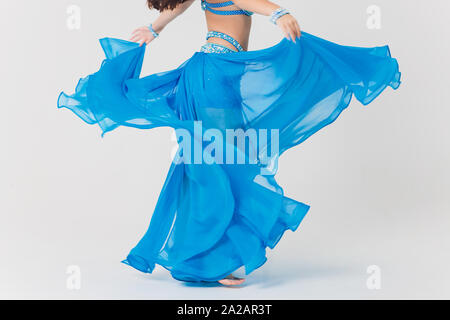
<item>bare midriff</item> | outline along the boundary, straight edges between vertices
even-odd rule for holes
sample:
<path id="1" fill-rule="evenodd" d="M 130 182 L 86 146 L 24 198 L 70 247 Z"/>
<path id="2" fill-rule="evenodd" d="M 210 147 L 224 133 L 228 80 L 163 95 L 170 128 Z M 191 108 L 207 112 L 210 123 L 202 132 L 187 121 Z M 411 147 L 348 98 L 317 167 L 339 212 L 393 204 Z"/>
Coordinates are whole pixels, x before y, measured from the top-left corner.
<path id="1" fill-rule="evenodd" d="M 224 33 L 232 37 L 238 41 L 245 50 L 248 50 L 248 46 L 251 27 L 252 20 L 251 16 L 243 15 L 218 15 L 207 11 L 205 12 L 208 31 L 216 31 Z M 228 42 L 219 38 L 210 38 L 208 42 L 222 45 L 233 50 L 237 49 Z M 236 5 L 226 7 L 226 10 L 235 10 L 239 9 Z M 208 2 L 213 3 L 223 2 L 223 0 L 208 0 Z M 225 9 L 216 9 L 220 11 Z"/>

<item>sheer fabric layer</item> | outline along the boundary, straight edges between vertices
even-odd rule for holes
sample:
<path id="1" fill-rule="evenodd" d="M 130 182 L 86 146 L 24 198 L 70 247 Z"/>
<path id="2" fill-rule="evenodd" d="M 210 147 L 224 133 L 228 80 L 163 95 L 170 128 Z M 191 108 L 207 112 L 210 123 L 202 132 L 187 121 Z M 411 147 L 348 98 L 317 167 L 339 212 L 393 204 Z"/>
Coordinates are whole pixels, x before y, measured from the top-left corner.
<path id="1" fill-rule="evenodd" d="M 134 43 L 117 39 L 107 38 L 100 40 L 106 56 L 99 71 L 80 80 L 73 95 L 60 94 L 57 106 L 68 108 L 88 124 L 99 124 L 103 134 L 120 126 L 126 126 L 144 129 L 166 126 L 193 132 L 195 121 L 201 121 L 204 127 L 222 130 L 233 128 L 279 129 L 279 154 L 300 143 L 335 120 L 348 105 L 353 95 L 365 106 L 389 86 L 395 89 L 400 85 L 400 74 L 396 59 L 392 58 L 387 46 L 371 48 L 342 46 L 303 32 L 299 41 L 295 44 L 284 39 L 279 44 L 263 50 L 220 54 L 197 52 L 175 70 L 139 78 L 145 49 Z M 274 248 L 286 230 L 296 230 L 309 209 L 308 205 L 286 197 L 275 179 L 276 167 L 257 164 L 234 165 L 230 164 L 180 164 L 172 163 L 147 231 L 124 262 L 143 272 L 152 272 L 156 263 L 169 270 L 174 278 L 186 281 L 216 281 L 244 265 L 247 274 L 261 266 L 266 260 L 266 248 Z"/>

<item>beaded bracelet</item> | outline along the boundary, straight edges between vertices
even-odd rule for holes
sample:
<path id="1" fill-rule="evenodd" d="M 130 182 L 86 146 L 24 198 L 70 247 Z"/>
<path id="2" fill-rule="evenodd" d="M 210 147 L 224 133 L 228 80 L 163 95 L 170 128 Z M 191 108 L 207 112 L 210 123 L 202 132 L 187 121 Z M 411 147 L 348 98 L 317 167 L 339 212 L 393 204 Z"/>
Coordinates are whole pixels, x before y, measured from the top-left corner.
<path id="1" fill-rule="evenodd" d="M 286 9 L 281 7 L 277 9 L 271 14 L 270 20 L 272 23 L 276 25 L 278 20 L 279 19 L 283 16 L 291 13 Z"/>
<path id="2" fill-rule="evenodd" d="M 155 38 L 156 38 L 160 35 L 153 29 L 153 27 L 151 23 L 148 27 L 150 31 Z"/>

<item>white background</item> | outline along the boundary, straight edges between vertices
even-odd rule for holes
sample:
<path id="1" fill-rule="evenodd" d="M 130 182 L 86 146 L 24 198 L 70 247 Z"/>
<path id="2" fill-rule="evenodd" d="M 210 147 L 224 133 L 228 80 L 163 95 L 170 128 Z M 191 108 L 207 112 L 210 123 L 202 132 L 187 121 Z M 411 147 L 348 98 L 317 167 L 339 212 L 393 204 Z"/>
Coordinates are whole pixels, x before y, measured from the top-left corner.
<path id="1" fill-rule="evenodd" d="M 127 39 L 134 28 L 147 24 L 157 16 L 147 9 L 144 1 L 94 0 L 60 0 L 24 1 L 2 0 L 0 4 L 1 65 L 0 188 L 0 298 L 48 298 L 71 299 L 94 298 L 155 299 L 338 299 L 450 298 L 449 215 L 450 208 L 449 89 L 450 49 L 448 19 L 450 4 L 447 0 L 419 1 L 358 0 L 278 1 L 295 15 L 305 31 L 341 44 L 360 46 L 389 45 L 393 56 L 399 60 L 403 84 L 397 92 L 389 88 L 369 106 L 363 107 L 354 100 L 337 121 L 287 153 L 281 159 L 278 181 L 290 198 L 312 205 L 308 215 L 295 233 L 287 232 L 274 251 L 268 250 L 268 262 L 248 277 L 246 285 L 239 290 L 220 287 L 200 287 L 173 280 L 165 269 L 158 268 L 149 276 L 120 263 L 146 230 L 170 163 L 170 153 L 174 143 L 169 129 L 142 130 L 120 128 L 102 138 L 98 127 L 88 126 L 69 111 L 55 108 L 59 91 L 72 93 L 79 78 L 97 71 L 103 58 L 98 39 L 107 36 Z M 197 3 L 169 27 L 147 50 L 143 75 L 175 68 L 201 47 L 206 33 L 203 13 Z M 262 16 L 255 16 L 250 50 L 277 44 L 282 34 Z M 68 290 L 66 269 L 75 264 L 81 269 L 81 289 Z M 67 26 L 67 7 L 77 5 L 81 10 L 81 29 L 72 31 Z M 381 7 L 381 30 L 370 30 L 366 24 L 370 4 Z M 370 264 L 381 268 L 381 290 L 370 290 L 366 284 Z"/>

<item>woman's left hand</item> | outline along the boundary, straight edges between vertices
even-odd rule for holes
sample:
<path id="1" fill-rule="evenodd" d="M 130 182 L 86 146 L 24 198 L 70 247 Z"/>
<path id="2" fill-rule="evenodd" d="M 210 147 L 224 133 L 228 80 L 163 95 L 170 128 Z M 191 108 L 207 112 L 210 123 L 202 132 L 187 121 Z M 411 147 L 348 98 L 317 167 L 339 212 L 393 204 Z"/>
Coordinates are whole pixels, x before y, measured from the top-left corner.
<path id="1" fill-rule="evenodd" d="M 144 43 L 148 44 L 156 38 L 154 36 L 146 25 L 133 31 L 132 36 L 129 40 L 133 42 L 138 42 L 141 47 Z"/>
<path id="2" fill-rule="evenodd" d="M 295 44 L 296 40 L 296 39 L 300 38 L 301 34 L 300 26 L 299 25 L 296 19 L 290 14 L 286 14 L 278 19 L 276 23 L 281 29 L 287 39 L 293 41 Z"/>

